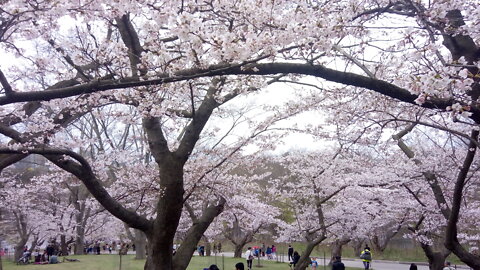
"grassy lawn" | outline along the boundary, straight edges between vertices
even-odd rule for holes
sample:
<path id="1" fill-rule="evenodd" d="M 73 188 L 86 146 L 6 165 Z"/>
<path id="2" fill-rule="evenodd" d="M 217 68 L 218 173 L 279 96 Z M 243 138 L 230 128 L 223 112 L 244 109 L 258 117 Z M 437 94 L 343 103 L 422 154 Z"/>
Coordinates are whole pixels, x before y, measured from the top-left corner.
<path id="1" fill-rule="evenodd" d="M 17 265 L 9 261 L 3 261 L 4 270 L 120 270 L 120 261 L 118 255 L 84 255 L 82 256 L 70 256 L 67 258 L 76 258 L 80 260 L 80 262 L 67 262 L 51 265 Z M 207 268 L 212 264 L 216 264 L 222 270 L 235 270 L 234 265 L 238 262 L 245 262 L 245 260 L 241 259 L 226 257 L 202 257 L 194 256 L 187 270 L 202 270 L 203 268 Z M 121 270 L 142 270 L 145 262 L 144 260 L 134 260 L 134 255 L 128 255 L 126 256 L 122 256 L 122 265 Z M 255 261 L 253 269 L 261 270 L 290 270 L 288 264 L 284 263 L 279 263 L 266 261 L 262 261 L 263 267 L 258 267 Z M 347 270 L 355 270 L 360 268 L 347 268 Z M 323 266 L 319 266 L 317 270 L 323 270 Z"/>

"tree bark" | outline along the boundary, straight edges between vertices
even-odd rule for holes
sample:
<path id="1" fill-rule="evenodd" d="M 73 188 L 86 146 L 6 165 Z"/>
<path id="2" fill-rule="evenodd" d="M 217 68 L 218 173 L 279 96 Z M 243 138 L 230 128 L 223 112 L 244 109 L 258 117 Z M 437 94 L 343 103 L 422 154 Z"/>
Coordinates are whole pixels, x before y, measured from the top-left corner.
<path id="1" fill-rule="evenodd" d="M 234 258 L 240 258 L 242 257 L 243 249 L 246 243 L 238 243 L 240 244 L 235 244 L 234 247 Z"/>
<path id="2" fill-rule="evenodd" d="M 74 254 L 77 255 L 84 255 L 85 237 L 85 231 L 83 227 L 77 225 L 76 230 L 76 234 L 74 250 Z"/>
<path id="3" fill-rule="evenodd" d="M 20 240 L 15 247 L 14 258 L 15 261 L 17 261 L 21 258 L 24 251 L 24 248 L 28 240 L 28 238 L 21 239 Z"/>
<path id="4" fill-rule="evenodd" d="M 469 252 L 462 246 L 457 237 L 458 236 L 457 225 L 459 218 L 464 188 L 467 177 L 476 154 L 477 148 L 474 142 L 478 142 L 479 131 L 472 130 L 471 135 L 471 140 L 469 143 L 466 156 L 463 163 L 456 180 L 453 196 L 450 217 L 449 215 L 446 231 L 445 247 L 450 250 L 463 262 L 474 269 L 480 269 L 480 258 Z"/>
<path id="5" fill-rule="evenodd" d="M 234 219 L 232 228 L 227 230 L 224 234 L 226 238 L 232 242 L 234 246 L 234 258 L 241 258 L 242 256 L 244 246 L 248 243 L 252 242 L 254 236 L 263 226 L 260 224 L 259 226 L 248 231 L 243 230 L 237 217 L 238 216 L 234 216 L 235 220 Z"/>
<path id="6" fill-rule="evenodd" d="M 211 256 L 212 248 L 211 249 L 211 244 L 207 239 L 205 246 L 206 257 L 207 256 Z"/>
<path id="7" fill-rule="evenodd" d="M 434 251 L 432 246 L 427 245 L 422 243 L 420 243 L 421 247 L 425 254 L 428 260 L 429 264 L 429 269 L 432 270 L 442 270 L 444 267 L 445 260 L 451 252 L 450 251 L 446 249 L 443 251 Z"/>
<path id="8" fill-rule="evenodd" d="M 88 190 L 83 186 L 78 186 L 74 188 L 68 188 L 70 189 L 74 207 L 77 211 L 75 215 L 75 220 L 76 224 L 75 229 L 76 234 L 75 237 L 75 242 L 74 255 L 84 255 L 85 237 L 85 228 L 87 224 L 90 214 L 91 209 L 86 207 L 85 199 L 89 196 Z"/>
<path id="9" fill-rule="evenodd" d="M 357 257 L 359 257 L 361 253 L 363 244 L 365 242 L 362 240 L 356 240 L 355 242 L 354 240 L 352 246 L 354 251 L 354 255 Z"/>
<path id="10" fill-rule="evenodd" d="M 216 217 L 223 211 L 226 201 L 224 198 L 220 198 L 217 204 L 212 205 L 205 209 L 201 217 L 194 221 L 193 225 L 188 231 L 182 243 L 178 249 L 173 259 L 173 270 L 182 270 L 186 269 L 189 263 L 198 243 L 206 230 L 213 220 Z"/>
<path id="11" fill-rule="evenodd" d="M 145 234 L 141 231 L 137 229 L 134 229 L 134 233 L 135 239 L 134 244 L 135 242 L 135 259 L 140 260 L 145 259 L 146 257 L 146 252 L 147 238 Z"/>
<path id="12" fill-rule="evenodd" d="M 295 270 L 305 270 L 308 266 L 310 263 L 310 255 L 316 246 L 326 239 L 326 237 L 325 236 L 321 236 L 321 237 L 312 242 L 308 242 L 306 247 L 304 253 L 300 255 L 300 258 L 294 269 Z"/>
<path id="13" fill-rule="evenodd" d="M 66 239 L 66 235 L 60 235 L 60 250 L 63 256 L 67 256 L 68 254 L 68 244 Z"/>
<path id="14" fill-rule="evenodd" d="M 344 237 L 342 239 L 338 239 L 333 242 L 332 247 L 331 253 L 332 255 L 330 259 L 329 265 L 332 265 L 333 261 L 333 257 L 334 258 L 337 256 L 342 256 L 342 250 L 344 245 L 348 244 L 348 243 L 352 240 Z"/>
<path id="15" fill-rule="evenodd" d="M 153 228 L 146 232 L 148 243 L 148 256 L 144 269 L 147 270 L 173 269 L 172 255 L 173 253 L 173 242 L 175 234 L 180 218 L 183 206 L 183 164 L 170 155 L 161 163 L 160 172 L 160 187 L 164 190 L 157 203 L 157 216 L 153 223 Z M 182 243 L 182 246 L 186 243 Z"/>
<path id="16" fill-rule="evenodd" d="M 30 236 L 30 233 L 28 232 L 27 223 L 25 219 L 25 217 L 22 213 L 18 213 L 14 211 L 13 210 L 13 214 L 14 214 L 17 232 L 19 236 L 19 242 L 15 245 L 14 260 L 18 261 L 22 255 L 26 244 Z"/>

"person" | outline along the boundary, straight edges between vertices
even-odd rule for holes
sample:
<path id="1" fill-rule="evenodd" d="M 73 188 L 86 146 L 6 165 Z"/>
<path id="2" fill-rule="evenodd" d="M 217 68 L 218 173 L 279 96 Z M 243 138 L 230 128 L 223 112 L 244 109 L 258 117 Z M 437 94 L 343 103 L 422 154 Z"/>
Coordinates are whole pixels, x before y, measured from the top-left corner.
<path id="1" fill-rule="evenodd" d="M 365 270 L 368 270 L 370 267 L 372 259 L 372 254 L 369 246 L 367 245 L 366 245 L 360 256 L 360 257 L 362 260 L 364 267 Z"/>
<path id="2" fill-rule="evenodd" d="M 444 266 L 443 270 L 454 270 L 454 268 L 452 267 L 450 262 L 448 261 L 445 262 L 445 268 Z"/>
<path id="3" fill-rule="evenodd" d="M 416 264 L 415 263 L 411 263 L 409 270 L 418 270 L 418 268 Z"/>
<path id="4" fill-rule="evenodd" d="M 222 246 L 223 245 L 219 242 L 217 246 L 218 250 L 218 253 L 221 253 Z"/>
<path id="5" fill-rule="evenodd" d="M 245 258 L 247 262 L 247 268 L 251 270 L 252 269 L 253 257 L 254 259 L 253 253 L 251 247 L 248 247 L 247 251 L 245 253 Z"/>
<path id="6" fill-rule="evenodd" d="M 272 245 L 272 258 L 275 259 L 276 259 L 276 254 L 277 250 L 275 245 Z"/>
<path id="7" fill-rule="evenodd" d="M 345 266 L 341 261 L 341 257 L 336 255 L 335 260 L 332 265 L 332 270 L 345 270 Z"/>
<path id="8" fill-rule="evenodd" d="M 219 270 L 218 266 L 214 264 L 213 264 L 207 269 L 210 270 Z"/>
<path id="9" fill-rule="evenodd" d="M 54 248 L 53 244 L 50 244 L 46 247 L 47 259 L 49 262 L 50 258 L 54 253 Z"/>
<path id="10" fill-rule="evenodd" d="M 298 252 L 296 251 L 294 251 L 291 265 L 293 265 L 294 268 L 298 262 L 300 258 L 300 256 Z"/>
<path id="11" fill-rule="evenodd" d="M 272 254 L 272 250 L 270 246 L 269 245 L 266 249 L 266 251 L 267 259 L 270 260 L 272 259 L 272 255 L 270 254 Z"/>
<path id="12" fill-rule="evenodd" d="M 36 263 L 40 262 L 40 253 L 38 249 L 35 249 L 33 253 L 32 252 L 33 259 L 34 257 L 34 262 Z"/>
<path id="13" fill-rule="evenodd" d="M 265 257 L 266 248 L 265 243 L 262 243 L 261 250 L 261 256 L 264 257 Z"/>
<path id="14" fill-rule="evenodd" d="M 235 264 L 235 270 L 244 270 L 244 264 L 241 262 L 237 262 L 239 263 Z"/>
<path id="15" fill-rule="evenodd" d="M 58 262 L 58 257 L 54 254 L 50 256 L 49 260 L 49 264 L 57 264 Z"/>
<path id="16" fill-rule="evenodd" d="M 294 250 L 292 246 L 290 244 L 288 247 L 288 260 L 291 261 L 292 261 L 293 257 Z"/>
<path id="17" fill-rule="evenodd" d="M 318 262 L 316 261 L 316 257 L 312 257 L 311 259 L 311 263 L 309 264 L 311 264 L 311 268 L 312 270 L 316 270 L 318 266 Z"/>

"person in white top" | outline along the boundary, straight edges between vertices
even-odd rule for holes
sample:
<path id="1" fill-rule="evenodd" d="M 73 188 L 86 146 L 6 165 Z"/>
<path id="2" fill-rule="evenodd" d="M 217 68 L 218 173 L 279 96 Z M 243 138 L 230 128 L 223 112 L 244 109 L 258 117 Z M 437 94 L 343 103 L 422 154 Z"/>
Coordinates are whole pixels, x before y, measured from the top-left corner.
<path id="1" fill-rule="evenodd" d="M 251 248 L 252 247 L 248 247 L 247 251 L 245 253 L 245 258 L 247 261 L 247 268 L 251 270 L 252 268 L 252 264 L 254 256 L 253 256 L 254 254 Z"/>

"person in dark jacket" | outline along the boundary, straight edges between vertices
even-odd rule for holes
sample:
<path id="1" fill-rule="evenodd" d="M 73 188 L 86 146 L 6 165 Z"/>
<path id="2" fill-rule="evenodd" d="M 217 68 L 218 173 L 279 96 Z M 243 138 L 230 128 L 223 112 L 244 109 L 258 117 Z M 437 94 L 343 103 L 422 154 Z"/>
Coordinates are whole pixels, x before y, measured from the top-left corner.
<path id="1" fill-rule="evenodd" d="M 291 261 L 292 261 L 293 257 L 294 249 L 290 244 L 288 247 L 288 260 Z"/>
<path id="2" fill-rule="evenodd" d="M 235 270 L 244 270 L 244 264 L 242 262 L 238 262 L 240 263 L 235 264 Z"/>
<path id="3" fill-rule="evenodd" d="M 341 257 L 336 255 L 335 260 L 332 264 L 332 270 L 345 270 L 345 266 L 341 261 Z"/>
<path id="4" fill-rule="evenodd" d="M 414 263 L 413 262 L 410 266 L 409 270 L 418 270 L 418 268 L 416 264 Z"/>
<path id="5" fill-rule="evenodd" d="M 293 253 L 292 264 L 294 268 L 298 262 L 300 258 L 300 256 L 298 252 L 296 251 Z"/>

